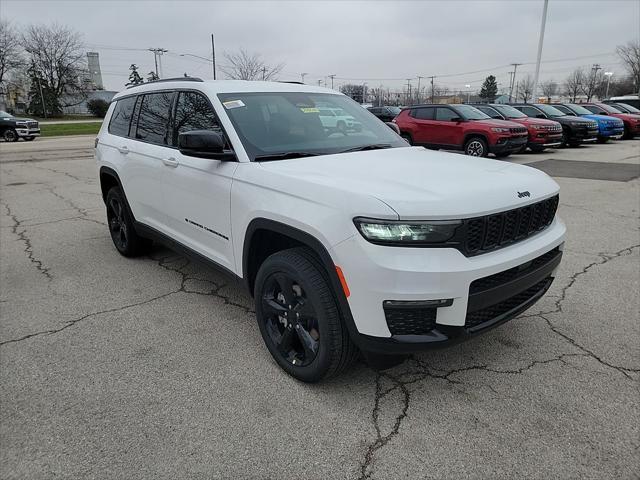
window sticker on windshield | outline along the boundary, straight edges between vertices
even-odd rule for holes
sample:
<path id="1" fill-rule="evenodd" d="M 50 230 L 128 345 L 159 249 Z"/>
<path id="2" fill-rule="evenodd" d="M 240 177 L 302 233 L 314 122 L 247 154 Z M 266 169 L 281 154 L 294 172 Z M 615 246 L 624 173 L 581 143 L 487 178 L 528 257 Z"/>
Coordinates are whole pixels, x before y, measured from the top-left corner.
<path id="1" fill-rule="evenodd" d="M 235 108 L 244 107 L 245 105 L 243 101 L 241 100 L 229 100 L 231 101 L 227 101 L 223 102 L 224 107 L 227 109 L 231 109 Z"/>
<path id="2" fill-rule="evenodd" d="M 305 107 L 300 110 L 304 113 L 319 113 L 319 112 L 318 108 L 312 107 Z"/>

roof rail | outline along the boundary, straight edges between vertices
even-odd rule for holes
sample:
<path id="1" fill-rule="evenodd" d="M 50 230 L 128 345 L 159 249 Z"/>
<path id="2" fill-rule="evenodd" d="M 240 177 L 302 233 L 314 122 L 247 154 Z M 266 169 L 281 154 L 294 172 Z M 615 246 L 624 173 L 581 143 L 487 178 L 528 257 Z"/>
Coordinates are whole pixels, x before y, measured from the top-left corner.
<path id="1" fill-rule="evenodd" d="M 282 83 L 295 84 L 304 85 L 304 83 L 299 81 L 278 81 L 278 83 Z"/>
<path id="2" fill-rule="evenodd" d="M 152 84 L 166 82 L 180 81 L 195 82 L 203 82 L 202 78 L 194 77 L 186 77 L 179 77 L 160 79 L 146 82 L 136 85 L 132 85 L 126 88 L 129 89 L 138 86 L 146 84 Z"/>

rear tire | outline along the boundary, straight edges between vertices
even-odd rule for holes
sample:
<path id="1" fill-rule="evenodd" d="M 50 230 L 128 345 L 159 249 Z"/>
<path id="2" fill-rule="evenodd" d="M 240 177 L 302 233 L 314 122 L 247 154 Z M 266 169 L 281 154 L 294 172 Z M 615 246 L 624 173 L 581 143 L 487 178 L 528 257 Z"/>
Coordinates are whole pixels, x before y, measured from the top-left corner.
<path id="1" fill-rule="evenodd" d="M 487 142 L 483 138 L 479 137 L 472 137 L 465 143 L 464 147 L 464 151 L 466 155 L 482 157 L 487 157 L 488 153 L 488 149 Z"/>
<path id="2" fill-rule="evenodd" d="M 358 349 L 352 342 L 345 324 L 342 319 L 325 271 L 311 251 L 305 248 L 294 248 L 274 253 L 262 263 L 256 277 L 254 292 L 257 321 L 267 348 L 278 365 L 291 376 L 305 382 L 316 382 L 339 373 L 351 364 L 358 354 Z"/>
<path id="3" fill-rule="evenodd" d="M 624 127 L 624 133 L 622 138 L 627 140 L 632 139 L 635 137 L 632 135 L 630 130 L 628 126 L 626 124 Z"/>
<path id="4" fill-rule="evenodd" d="M 134 257 L 142 255 L 148 252 L 152 244 L 152 240 L 139 236 L 136 231 L 133 220 L 133 216 L 129 210 L 124 194 L 119 187 L 113 187 L 107 192 L 106 203 L 108 225 L 112 240 L 119 253 L 126 257 Z"/>

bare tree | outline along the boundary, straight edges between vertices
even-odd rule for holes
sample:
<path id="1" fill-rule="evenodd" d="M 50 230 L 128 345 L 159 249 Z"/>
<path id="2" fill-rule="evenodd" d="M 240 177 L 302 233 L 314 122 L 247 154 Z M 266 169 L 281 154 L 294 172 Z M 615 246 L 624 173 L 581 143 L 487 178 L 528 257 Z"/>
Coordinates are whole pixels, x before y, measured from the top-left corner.
<path id="1" fill-rule="evenodd" d="M 522 100 L 525 104 L 532 98 L 533 94 L 534 82 L 532 76 L 528 75 L 522 79 L 518 83 L 518 95 Z"/>
<path id="2" fill-rule="evenodd" d="M 13 70 L 25 65 L 25 62 L 23 57 L 19 33 L 9 21 L 4 20 L 0 20 L 0 84 L 4 81 L 7 74 Z"/>
<path id="3" fill-rule="evenodd" d="M 604 76 L 602 70 L 594 68 L 590 70 L 589 74 L 585 76 L 581 86 L 581 91 L 586 97 L 587 102 L 591 101 L 592 98 L 604 83 Z"/>
<path id="4" fill-rule="evenodd" d="M 223 54 L 229 65 L 220 68 L 230 79 L 249 80 L 275 80 L 284 67 L 283 62 L 274 66 L 267 65 L 262 59 L 261 55 L 254 53 L 249 53 L 241 48 L 238 52 Z"/>
<path id="5" fill-rule="evenodd" d="M 547 99 L 550 103 L 552 98 L 552 97 L 557 94 L 558 89 L 558 85 L 553 79 L 549 79 L 540 83 L 540 87 L 543 94 Z"/>
<path id="6" fill-rule="evenodd" d="M 635 89 L 640 95 L 640 40 L 633 40 L 635 41 L 630 41 L 625 45 L 617 46 L 616 52 L 622 61 L 626 69 L 633 79 L 635 85 Z"/>
<path id="7" fill-rule="evenodd" d="M 54 23 L 50 25 L 32 25 L 28 27 L 23 36 L 22 43 L 29 56 L 30 69 L 44 82 L 43 88 L 51 97 L 49 103 L 54 106 L 52 113 L 56 113 L 60 106 L 65 106 L 79 103 L 85 95 L 88 88 L 85 53 L 80 34 L 66 27 Z"/>
<path id="8" fill-rule="evenodd" d="M 578 68 L 569 74 L 564 83 L 565 94 L 569 97 L 572 103 L 575 103 L 578 95 L 579 95 L 582 89 L 582 86 L 585 80 L 585 76 L 584 72 L 582 68 Z"/>

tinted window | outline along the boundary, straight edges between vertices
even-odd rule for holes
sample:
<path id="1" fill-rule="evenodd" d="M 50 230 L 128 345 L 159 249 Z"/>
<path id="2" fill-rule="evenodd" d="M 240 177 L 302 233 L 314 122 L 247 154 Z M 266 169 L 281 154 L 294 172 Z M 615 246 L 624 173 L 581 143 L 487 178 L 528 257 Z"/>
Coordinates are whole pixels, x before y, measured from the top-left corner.
<path id="1" fill-rule="evenodd" d="M 413 114 L 412 116 L 417 119 L 429 120 L 433 120 L 434 108 L 419 108 L 414 110 L 413 109 Z"/>
<path id="2" fill-rule="evenodd" d="M 197 130 L 212 130 L 221 133 L 221 129 L 214 111 L 209 101 L 204 95 L 194 92 L 180 92 L 176 107 L 172 144 L 177 145 L 178 136 L 180 133 Z"/>
<path id="3" fill-rule="evenodd" d="M 597 107 L 589 105 L 588 105 L 584 107 L 589 110 L 591 112 L 596 114 L 601 113 L 604 111 L 602 110 Z"/>
<path id="4" fill-rule="evenodd" d="M 138 119 L 136 134 L 136 138 L 148 142 L 158 144 L 167 144 L 167 138 L 169 114 L 173 97 L 173 92 L 162 92 L 160 93 L 147 94 L 143 96 Z"/>
<path id="5" fill-rule="evenodd" d="M 497 111 L 490 107 L 486 106 L 477 106 L 476 108 L 478 109 L 487 115 L 493 118 L 495 118 L 502 119 L 503 117 Z"/>
<path id="6" fill-rule="evenodd" d="M 129 130 L 136 100 L 135 96 L 124 98 L 125 99 L 118 100 L 114 109 L 109 125 L 108 130 L 111 134 L 125 137 L 129 135 Z"/>
<path id="7" fill-rule="evenodd" d="M 492 107 L 497 110 L 501 115 L 507 118 L 526 118 L 526 115 L 515 108 L 511 106 L 507 105 L 500 105 Z"/>
<path id="8" fill-rule="evenodd" d="M 450 121 L 454 118 L 459 118 L 458 114 L 452 110 L 448 108 L 442 108 L 440 107 L 436 109 L 436 121 Z"/>
<path id="9" fill-rule="evenodd" d="M 556 108 L 564 113 L 568 114 L 569 115 L 574 115 L 574 113 L 570 108 L 560 105 L 555 105 L 555 109 Z"/>
<path id="10" fill-rule="evenodd" d="M 541 114 L 541 112 L 534 108 L 532 107 L 523 106 L 519 107 L 516 107 L 528 116 L 530 117 L 534 117 L 534 118 Z"/>

